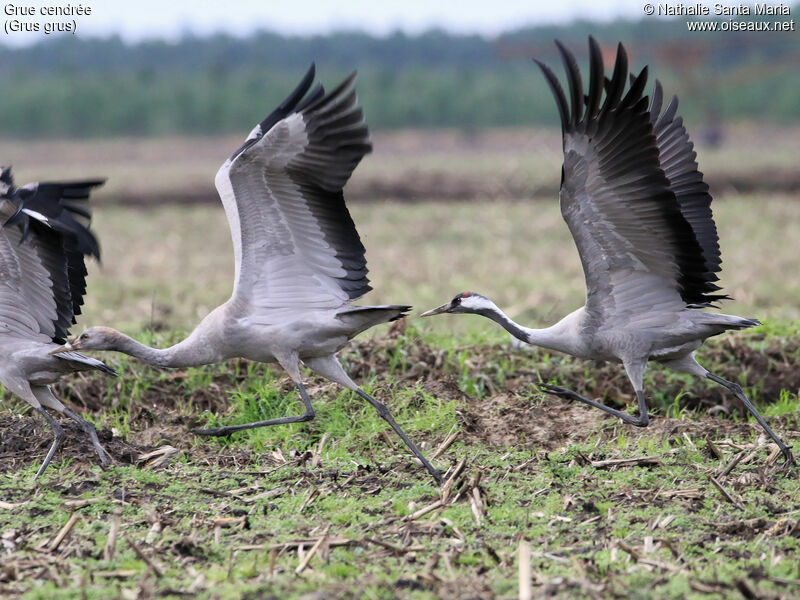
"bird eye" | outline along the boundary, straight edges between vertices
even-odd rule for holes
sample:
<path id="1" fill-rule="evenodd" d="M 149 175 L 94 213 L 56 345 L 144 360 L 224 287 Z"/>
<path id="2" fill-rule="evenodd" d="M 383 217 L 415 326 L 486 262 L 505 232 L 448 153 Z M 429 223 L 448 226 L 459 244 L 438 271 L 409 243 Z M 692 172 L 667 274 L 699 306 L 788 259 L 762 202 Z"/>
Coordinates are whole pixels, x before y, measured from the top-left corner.
<path id="1" fill-rule="evenodd" d="M 84 333 L 82 334 L 81 335 L 79 339 L 81 340 L 85 340 L 89 338 L 88 334 Z"/>

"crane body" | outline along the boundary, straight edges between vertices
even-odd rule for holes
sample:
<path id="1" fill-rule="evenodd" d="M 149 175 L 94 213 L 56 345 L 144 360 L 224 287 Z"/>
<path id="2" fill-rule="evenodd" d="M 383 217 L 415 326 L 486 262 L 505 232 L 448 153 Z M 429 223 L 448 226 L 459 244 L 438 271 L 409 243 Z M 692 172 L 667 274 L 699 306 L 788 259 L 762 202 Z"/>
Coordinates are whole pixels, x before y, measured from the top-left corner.
<path id="1" fill-rule="evenodd" d="M 363 391 L 344 371 L 335 354 L 359 333 L 375 325 L 401 318 L 412 307 L 404 305 L 354 306 L 350 303 L 369 291 L 364 247 L 344 201 L 343 187 L 364 155 L 371 151 L 370 137 L 353 89 L 354 74 L 327 95 L 321 85 L 310 91 L 314 76 L 313 64 L 301 83 L 279 107 L 252 130 L 242 146 L 219 168 L 215 182 L 231 231 L 234 254 L 234 284 L 231 299 L 209 313 L 186 339 L 167 349 L 150 348 L 109 327 L 92 327 L 56 352 L 80 350 L 117 350 L 159 367 L 182 367 L 214 363 L 237 357 L 282 365 L 294 382 L 305 408 L 304 414 L 233 426 L 196 430 L 197 435 L 226 435 L 249 428 L 312 420 L 316 415 L 302 381 L 301 368 L 303 364 L 318 374 L 340 384 L 366 399 L 395 431 L 438 483 L 442 477 L 396 422 L 386 407 Z"/>
<path id="2" fill-rule="evenodd" d="M 50 386 L 63 376 L 82 371 L 98 370 L 111 375 L 117 374 L 101 361 L 73 351 L 51 355 L 52 351 L 60 348 L 80 311 L 86 287 L 84 256 L 89 255 L 99 259 L 99 248 L 96 238 L 75 216 L 88 219 L 90 213 L 80 205 L 103 180 L 29 184 L 20 188 L 14 185 L 9 167 L 0 172 L 0 219 L 3 223 L 0 233 L 0 383 L 39 412 L 53 430 L 54 440 L 36 476 L 42 475 L 66 436 L 64 430 L 48 409 L 67 416 L 76 421 L 90 438 L 102 463 L 107 464 L 109 460 L 99 441 L 93 425 L 66 407 L 54 394 Z"/>
<path id="3" fill-rule="evenodd" d="M 564 158 L 560 196 L 560 210 L 577 246 L 586 282 L 586 304 L 547 329 L 530 329 L 514 322 L 488 298 L 471 292 L 460 293 L 449 302 L 422 314 L 471 313 L 488 317 L 525 342 L 582 358 L 622 363 L 637 397 L 639 413 L 636 417 L 562 387 L 540 383 L 543 392 L 588 404 L 635 426 L 648 426 L 649 420 L 642 377 L 650 360 L 674 370 L 706 378 L 726 387 L 738 398 L 779 447 L 788 465 L 795 462 L 791 451 L 771 429 L 737 384 L 720 378 L 697 363 L 695 352 L 708 337 L 760 325 L 758 320 L 705 311 L 726 298 L 716 283 L 721 261 L 717 232 L 711 210 L 711 198 L 696 161 L 696 153 L 678 113 L 677 96 L 664 107 L 663 89 L 657 80 L 650 100 L 643 94 L 647 79 L 647 67 L 629 80 L 627 54 L 620 43 L 611 79 L 605 77 L 601 50 L 595 40 L 589 37 L 589 90 L 586 94 L 576 60 L 560 42 L 556 42 L 567 73 L 567 94 L 547 65 L 537 61 L 553 93 L 561 117 Z"/>

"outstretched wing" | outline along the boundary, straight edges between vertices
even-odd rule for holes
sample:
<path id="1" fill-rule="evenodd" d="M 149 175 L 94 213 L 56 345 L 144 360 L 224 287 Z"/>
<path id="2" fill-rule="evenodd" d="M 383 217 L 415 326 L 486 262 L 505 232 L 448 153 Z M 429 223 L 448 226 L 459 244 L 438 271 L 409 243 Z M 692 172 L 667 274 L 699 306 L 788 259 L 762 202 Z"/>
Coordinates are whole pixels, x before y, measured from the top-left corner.
<path id="1" fill-rule="evenodd" d="M 307 96 L 314 74 L 313 64 L 304 80 L 283 104 L 252 131 L 246 142 L 217 172 L 216 185 L 225 208 L 232 234 L 236 265 L 234 297 L 256 310 L 297 307 L 314 308 L 335 308 L 361 296 L 371 289 L 368 284 L 365 251 L 344 201 L 343 187 L 364 155 L 371 151 L 368 130 L 353 87 L 355 73 L 327 95 L 320 86 Z"/>
<path id="2" fill-rule="evenodd" d="M 4 226 L 0 232 L 0 271 L 2 294 L 0 300 L 0 322 L 5 332 L 24 337 L 45 337 L 58 343 L 65 341 L 70 326 L 80 312 L 86 287 L 85 278 L 87 273 L 84 262 L 84 253 L 99 257 L 99 248 L 96 238 L 77 218 L 88 221 L 90 212 L 79 204 L 88 197 L 90 190 L 104 181 L 96 180 L 87 182 L 31 184 L 18 189 L 8 190 L 3 205 Z"/>
<path id="3" fill-rule="evenodd" d="M 678 200 L 682 214 L 690 224 L 701 247 L 706 270 L 707 292 L 719 290 L 712 282 L 719 280 L 716 275 L 721 269 L 721 258 L 718 235 L 711 208 L 712 197 L 709 193 L 709 186 L 703 180 L 703 174 L 698 169 L 694 147 L 684 126 L 682 117 L 677 115 L 678 103 L 678 96 L 673 96 L 663 113 L 661 111 L 663 99 L 663 90 L 660 82 L 656 80 L 650 108 L 650 119 L 658 145 L 660 165 L 668 180 L 670 188 Z M 704 306 L 715 300 L 730 298 L 726 295 L 712 295 L 707 293 L 704 302 L 695 305 Z"/>
<path id="4" fill-rule="evenodd" d="M 539 64 L 555 96 L 562 120 L 564 159 L 560 197 L 562 214 L 576 242 L 583 266 L 587 288 L 586 311 L 594 324 L 618 325 L 640 319 L 655 311 L 689 305 L 705 305 L 721 296 L 713 296 L 715 275 L 707 266 L 703 248 L 693 227 L 684 215 L 680 203 L 662 166 L 659 146 L 651 121 L 647 98 L 642 95 L 648 77 L 646 68 L 637 76 L 624 96 L 628 68 L 625 50 L 620 43 L 612 79 L 604 86 L 601 50 L 590 36 L 590 80 L 588 96 L 584 97 L 580 73 L 573 55 L 557 42 L 566 69 L 570 99 L 569 103 L 556 77 L 544 64 Z M 674 168 L 677 186 L 685 167 Z"/>

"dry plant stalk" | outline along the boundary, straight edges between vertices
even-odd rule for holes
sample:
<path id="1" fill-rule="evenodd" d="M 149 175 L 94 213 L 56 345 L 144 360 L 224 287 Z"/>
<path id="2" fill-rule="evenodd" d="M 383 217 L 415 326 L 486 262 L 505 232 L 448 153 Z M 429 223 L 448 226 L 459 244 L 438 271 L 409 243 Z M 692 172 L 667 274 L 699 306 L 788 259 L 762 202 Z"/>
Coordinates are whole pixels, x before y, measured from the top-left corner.
<path id="1" fill-rule="evenodd" d="M 311 461 L 311 467 L 315 468 L 319 466 L 321 459 L 321 455 L 323 448 L 327 442 L 329 438 L 329 433 L 325 432 L 322 437 L 314 454 Z"/>
<path id="2" fill-rule="evenodd" d="M 407 515 L 401 520 L 406 521 L 412 521 L 417 519 L 443 506 L 443 501 L 440 499 L 424 507 L 409 515 Z"/>
<path id="3" fill-rule="evenodd" d="M 661 459 L 657 456 L 647 456 L 643 457 L 626 459 L 614 459 L 595 461 L 590 461 L 591 465 L 596 468 L 603 468 L 613 466 L 631 466 L 654 465 L 661 465 Z"/>
<path id="4" fill-rule="evenodd" d="M 136 462 L 145 462 L 145 468 L 156 468 L 168 462 L 174 456 L 181 451 L 170 445 L 166 445 L 160 447 L 153 451 L 139 456 Z"/>
<path id="5" fill-rule="evenodd" d="M 122 537 L 134 551 L 137 556 L 151 568 L 158 578 L 163 577 L 163 572 L 143 551 L 127 534 L 123 532 Z"/>
<path id="6" fill-rule="evenodd" d="M 364 538 L 364 541 L 387 549 L 398 554 L 404 554 L 410 552 L 420 552 L 426 550 L 423 545 L 400 546 L 375 538 Z"/>
<path id="7" fill-rule="evenodd" d="M 103 499 L 99 498 L 91 498 L 89 499 L 82 499 L 68 500 L 64 502 L 64 507 L 72 509 L 82 508 L 82 507 L 100 502 Z"/>
<path id="8" fill-rule="evenodd" d="M 481 527 L 484 516 L 482 509 L 482 501 L 479 487 L 476 486 L 472 488 L 472 492 L 470 495 L 471 510 L 476 520 L 477 525 Z"/>
<path id="9" fill-rule="evenodd" d="M 55 551 L 71 531 L 79 519 L 80 518 L 79 513 L 73 512 L 66 523 L 54 539 L 49 545 L 47 549 L 50 552 Z"/>
<path id="10" fill-rule="evenodd" d="M 306 498 L 300 508 L 298 512 L 302 513 L 304 509 L 312 503 L 320 493 L 320 488 L 314 487 L 309 490 Z"/>
<path id="11" fill-rule="evenodd" d="M 447 502 L 452 489 L 456 482 L 462 476 L 467 460 L 466 458 L 460 461 L 456 466 L 448 479 L 442 487 L 440 496 L 443 504 Z"/>
<path id="12" fill-rule="evenodd" d="M 305 555 L 298 566 L 295 570 L 295 573 L 299 575 L 301 573 L 306 569 L 309 563 L 326 540 L 330 525 L 327 525 L 321 536 L 312 547 Z"/>
<path id="13" fill-rule="evenodd" d="M 532 600 L 532 581 L 530 545 L 524 540 L 520 538 L 518 549 L 518 568 L 519 590 L 519 600 Z"/>
<path id="14" fill-rule="evenodd" d="M 706 445 L 710 452 L 720 461 L 724 460 L 724 455 L 719 449 L 710 437 L 707 437 L 705 441 L 706 441 Z"/>
<path id="15" fill-rule="evenodd" d="M 111 561 L 115 558 L 116 542 L 119 531 L 122 511 L 121 507 L 116 507 L 114 510 L 107 540 L 103 552 L 104 560 Z"/>
<path id="16" fill-rule="evenodd" d="M 741 509 L 743 508 L 742 504 L 729 493 L 722 485 L 718 480 L 713 477 L 714 476 L 709 475 L 708 477 L 711 482 L 716 487 L 726 500 L 733 504 L 737 507 Z"/>
<path id="17" fill-rule="evenodd" d="M 734 458 L 730 461 L 728 465 L 724 467 L 721 471 L 719 471 L 717 476 L 722 477 L 727 476 L 744 457 L 746 451 L 742 450 L 734 456 Z"/>
<path id="18" fill-rule="evenodd" d="M 460 430 L 457 430 L 454 425 L 450 432 L 446 438 L 435 451 L 430 454 L 429 459 L 436 459 L 449 448 L 460 435 Z"/>

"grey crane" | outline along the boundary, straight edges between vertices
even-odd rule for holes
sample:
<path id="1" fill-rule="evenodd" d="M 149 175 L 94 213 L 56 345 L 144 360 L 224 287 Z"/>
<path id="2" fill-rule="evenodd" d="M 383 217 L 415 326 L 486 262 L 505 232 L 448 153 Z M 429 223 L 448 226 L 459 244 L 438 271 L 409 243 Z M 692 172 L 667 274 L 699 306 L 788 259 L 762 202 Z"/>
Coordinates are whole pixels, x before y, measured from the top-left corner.
<path id="1" fill-rule="evenodd" d="M 456 295 L 450 302 L 426 312 L 422 316 L 444 313 L 475 313 L 494 320 L 519 340 L 582 358 L 621 362 L 637 396 L 639 413 L 637 418 L 564 388 L 540 382 L 543 392 L 588 404 L 636 426 L 645 427 L 649 421 L 642 377 L 648 361 L 656 361 L 674 370 L 709 379 L 727 388 L 739 399 L 779 447 L 789 465 L 794 462 L 791 450 L 778 438 L 746 396 L 739 385 L 712 374 L 695 360 L 695 352 L 706 338 L 726 332 L 760 325 L 757 320 L 700 311 L 727 297 L 715 283 L 721 262 L 717 231 L 712 216 L 708 187 L 698 170 L 695 151 L 677 110 L 679 101 L 674 96 L 662 113 L 663 93 L 660 83 L 656 81 L 651 103 L 643 93 L 647 78 L 647 66 L 631 82 L 625 94 L 629 66 L 623 45 L 619 44 L 613 76 L 605 81 L 601 50 L 594 38 L 589 38 L 590 72 L 588 96 L 585 92 L 575 58 L 561 43 L 556 42 L 566 69 L 569 102 L 551 69 L 537 61 L 555 97 L 562 123 L 564 160 L 560 193 L 561 211 L 577 246 L 586 280 L 586 304 L 547 329 L 532 329 L 516 324 L 485 296 L 467 292 Z"/>
<path id="2" fill-rule="evenodd" d="M 89 197 L 91 189 L 102 184 L 104 180 L 30 184 L 16 188 L 10 167 L 0 170 L 0 218 L 4 224 L 0 231 L 0 383 L 40 412 L 53 431 L 54 440 L 36 476 L 37 480 L 46 469 L 65 437 L 64 429 L 47 409 L 63 414 L 76 421 L 89 436 L 102 463 L 107 464 L 109 460 L 100 443 L 93 425 L 67 408 L 54 394 L 50 386 L 66 374 L 87 370 L 99 370 L 115 376 L 113 370 L 100 361 L 74 351 L 51 355 L 49 351 L 61 348 L 80 310 L 86 288 L 84 254 L 99 258 L 99 248 L 96 238 L 76 217 L 89 218 L 89 211 L 79 205 Z"/>
<path id="3" fill-rule="evenodd" d="M 225 210 L 232 236 L 235 259 L 234 289 L 230 299 L 207 315 L 186 339 L 167 349 L 150 348 L 111 328 L 91 327 L 61 350 L 110 350 L 122 352 L 159 367 L 182 367 L 215 363 L 236 357 L 282 365 L 293 381 L 305 406 L 304 414 L 239 425 L 194 431 L 201 435 L 225 435 L 255 427 L 309 421 L 316 415 L 301 379 L 301 362 L 321 376 L 347 387 L 371 404 L 418 458 L 438 483 L 442 477 L 395 421 L 386 406 L 367 394 L 346 374 L 335 354 L 355 335 L 375 325 L 400 318 L 412 307 L 399 305 L 353 306 L 349 303 L 369 292 L 365 251 L 344 201 L 343 187 L 364 155 L 371 151 L 369 135 L 353 86 L 355 72 L 329 94 L 319 84 L 309 93 L 315 72 L 313 64 L 300 84 L 280 106 L 252 130 L 246 141 L 220 168 L 214 180 Z"/>

